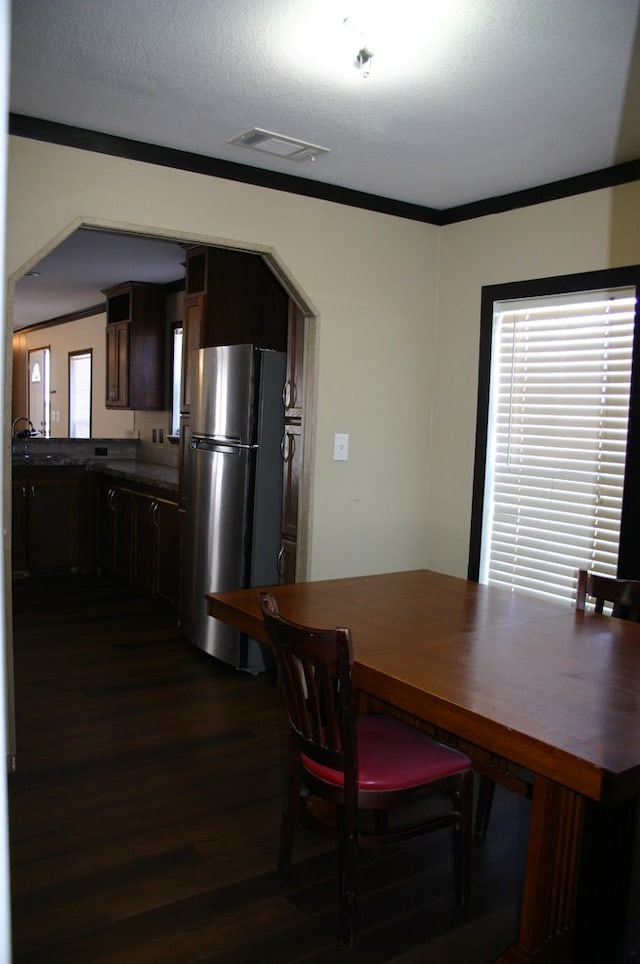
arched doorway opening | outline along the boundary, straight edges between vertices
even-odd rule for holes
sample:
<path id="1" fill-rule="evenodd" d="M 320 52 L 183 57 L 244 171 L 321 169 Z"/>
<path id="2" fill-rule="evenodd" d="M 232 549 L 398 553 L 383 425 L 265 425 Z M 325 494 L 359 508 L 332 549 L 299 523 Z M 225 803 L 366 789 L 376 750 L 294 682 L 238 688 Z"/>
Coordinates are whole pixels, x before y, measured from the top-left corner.
<path id="1" fill-rule="evenodd" d="M 286 391 L 291 412 L 283 445 L 284 464 L 283 487 L 295 492 L 295 499 L 291 498 L 285 504 L 287 528 L 283 535 L 283 562 L 289 581 L 303 579 L 308 575 L 309 561 L 311 449 L 311 428 L 314 423 L 314 387 L 312 374 L 315 370 L 316 334 L 316 311 L 275 251 L 243 247 L 232 249 L 262 260 L 284 291 L 288 300 L 290 331 L 294 333 L 288 343 L 288 356 L 302 374 L 302 386 L 294 393 L 290 384 Z M 12 327 L 20 302 L 19 286 L 28 273 L 33 276 L 54 257 L 60 260 L 66 244 L 81 237 L 85 250 L 98 235 L 107 235 L 125 245 L 132 240 L 151 244 L 161 242 L 180 247 L 181 252 L 187 245 L 204 245 L 211 248 L 228 249 L 227 245 L 212 237 L 174 237 L 146 232 L 138 228 L 112 230 L 110 226 L 95 224 L 79 224 L 71 226 L 65 236 L 55 238 L 50 245 L 36 253 L 9 281 L 7 351 L 13 353 L 14 369 L 14 384 L 7 385 L 6 420 L 10 418 L 12 396 L 16 387 L 15 370 L 20 368 L 19 353 L 28 351 L 26 333 L 29 328 L 37 331 L 41 342 L 43 329 L 65 324 L 73 316 L 81 325 L 83 314 L 95 314 L 98 298 L 63 315 L 53 308 L 48 315 L 14 333 Z M 6 568 L 5 585 L 8 641 L 12 639 L 11 566 Z M 5 528 L 10 530 L 7 517 L 11 509 L 10 496 L 5 502 Z M 16 351 L 12 346 L 12 340 L 16 341 Z M 15 752 L 15 737 L 11 741 Z"/>

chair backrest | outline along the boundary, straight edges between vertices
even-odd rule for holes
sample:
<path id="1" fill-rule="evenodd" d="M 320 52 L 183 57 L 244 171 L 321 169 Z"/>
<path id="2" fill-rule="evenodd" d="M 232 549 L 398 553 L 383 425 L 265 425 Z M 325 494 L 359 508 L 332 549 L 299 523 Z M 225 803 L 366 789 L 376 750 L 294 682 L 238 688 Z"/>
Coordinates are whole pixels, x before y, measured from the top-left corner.
<path id="1" fill-rule="evenodd" d="M 612 603 L 612 616 L 640 622 L 640 580 L 619 579 L 599 575 L 579 569 L 576 602 L 576 609 L 584 611 L 587 596 L 594 598 L 595 602 L 595 611 L 602 614 L 605 603 Z"/>
<path id="2" fill-rule="evenodd" d="M 280 616 L 274 595 L 261 592 L 259 599 L 266 629 L 271 643 L 279 681 L 282 691 L 288 720 L 289 734 L 302 753 L 321 764 L 346 773 L 357 772 L 356 716 L 352 680 L 352 645 L 349 628 L 337 628 L 333 630 L 315 629 L 294 623 Z"/>

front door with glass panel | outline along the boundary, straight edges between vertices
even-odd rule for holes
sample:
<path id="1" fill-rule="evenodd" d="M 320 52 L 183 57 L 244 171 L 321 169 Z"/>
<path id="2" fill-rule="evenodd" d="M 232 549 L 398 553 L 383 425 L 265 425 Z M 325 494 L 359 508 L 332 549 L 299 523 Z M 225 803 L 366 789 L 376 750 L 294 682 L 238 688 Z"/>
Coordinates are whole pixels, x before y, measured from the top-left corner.
<path id="1" fill-rule="evenodd" d="M 47 439 L 50 435 L 50 351 L 49 347 L 29 350 L 28 355 L 29 379 L 29 417 L 36 432 Z"/>

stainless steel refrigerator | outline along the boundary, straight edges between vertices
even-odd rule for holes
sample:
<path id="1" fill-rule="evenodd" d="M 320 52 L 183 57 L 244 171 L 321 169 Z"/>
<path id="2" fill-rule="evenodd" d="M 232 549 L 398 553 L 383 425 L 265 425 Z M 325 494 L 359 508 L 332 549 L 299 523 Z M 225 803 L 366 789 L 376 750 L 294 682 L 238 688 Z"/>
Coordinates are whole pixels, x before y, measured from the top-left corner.
<path id="1" fill-rule="evenodd" d="M 182 632 L 187 639 L 211 655 L 238 668 L 260 673 L 269 663 L 268 651 L 255 642 L 207 614 L 205 592 L 277 584 L 281 526 L 282 482 L 281 441 L 284 429 L 283 388 L 286 375 L 286 354 L 258 349 L 250 344 L 198 349 L 191 403 L 191 441 L 186 460 Z"/>

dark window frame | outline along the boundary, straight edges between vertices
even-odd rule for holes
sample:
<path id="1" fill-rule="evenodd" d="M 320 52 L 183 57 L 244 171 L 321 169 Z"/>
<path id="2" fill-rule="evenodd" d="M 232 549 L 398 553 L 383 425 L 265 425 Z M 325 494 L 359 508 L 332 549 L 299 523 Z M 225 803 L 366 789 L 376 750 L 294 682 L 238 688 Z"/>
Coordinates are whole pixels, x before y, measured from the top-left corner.
<path id="1" fill-rule="evenodd" d="M 479 576 L 485 488 L 485 470 L 487 449 L 492 339 L 495 302 L 505 301 L 635 285 L 637 298 L 634 325 L 634 337 L 627 445 L 618 564 L 618 575 L 627 578 L 640 578 L 640 336 L 640 265 L 486 286 L 482 286 L 479 349 L 479 363 L 474 471 L 468 570 L 468 579 L 478 582 Z"/>

